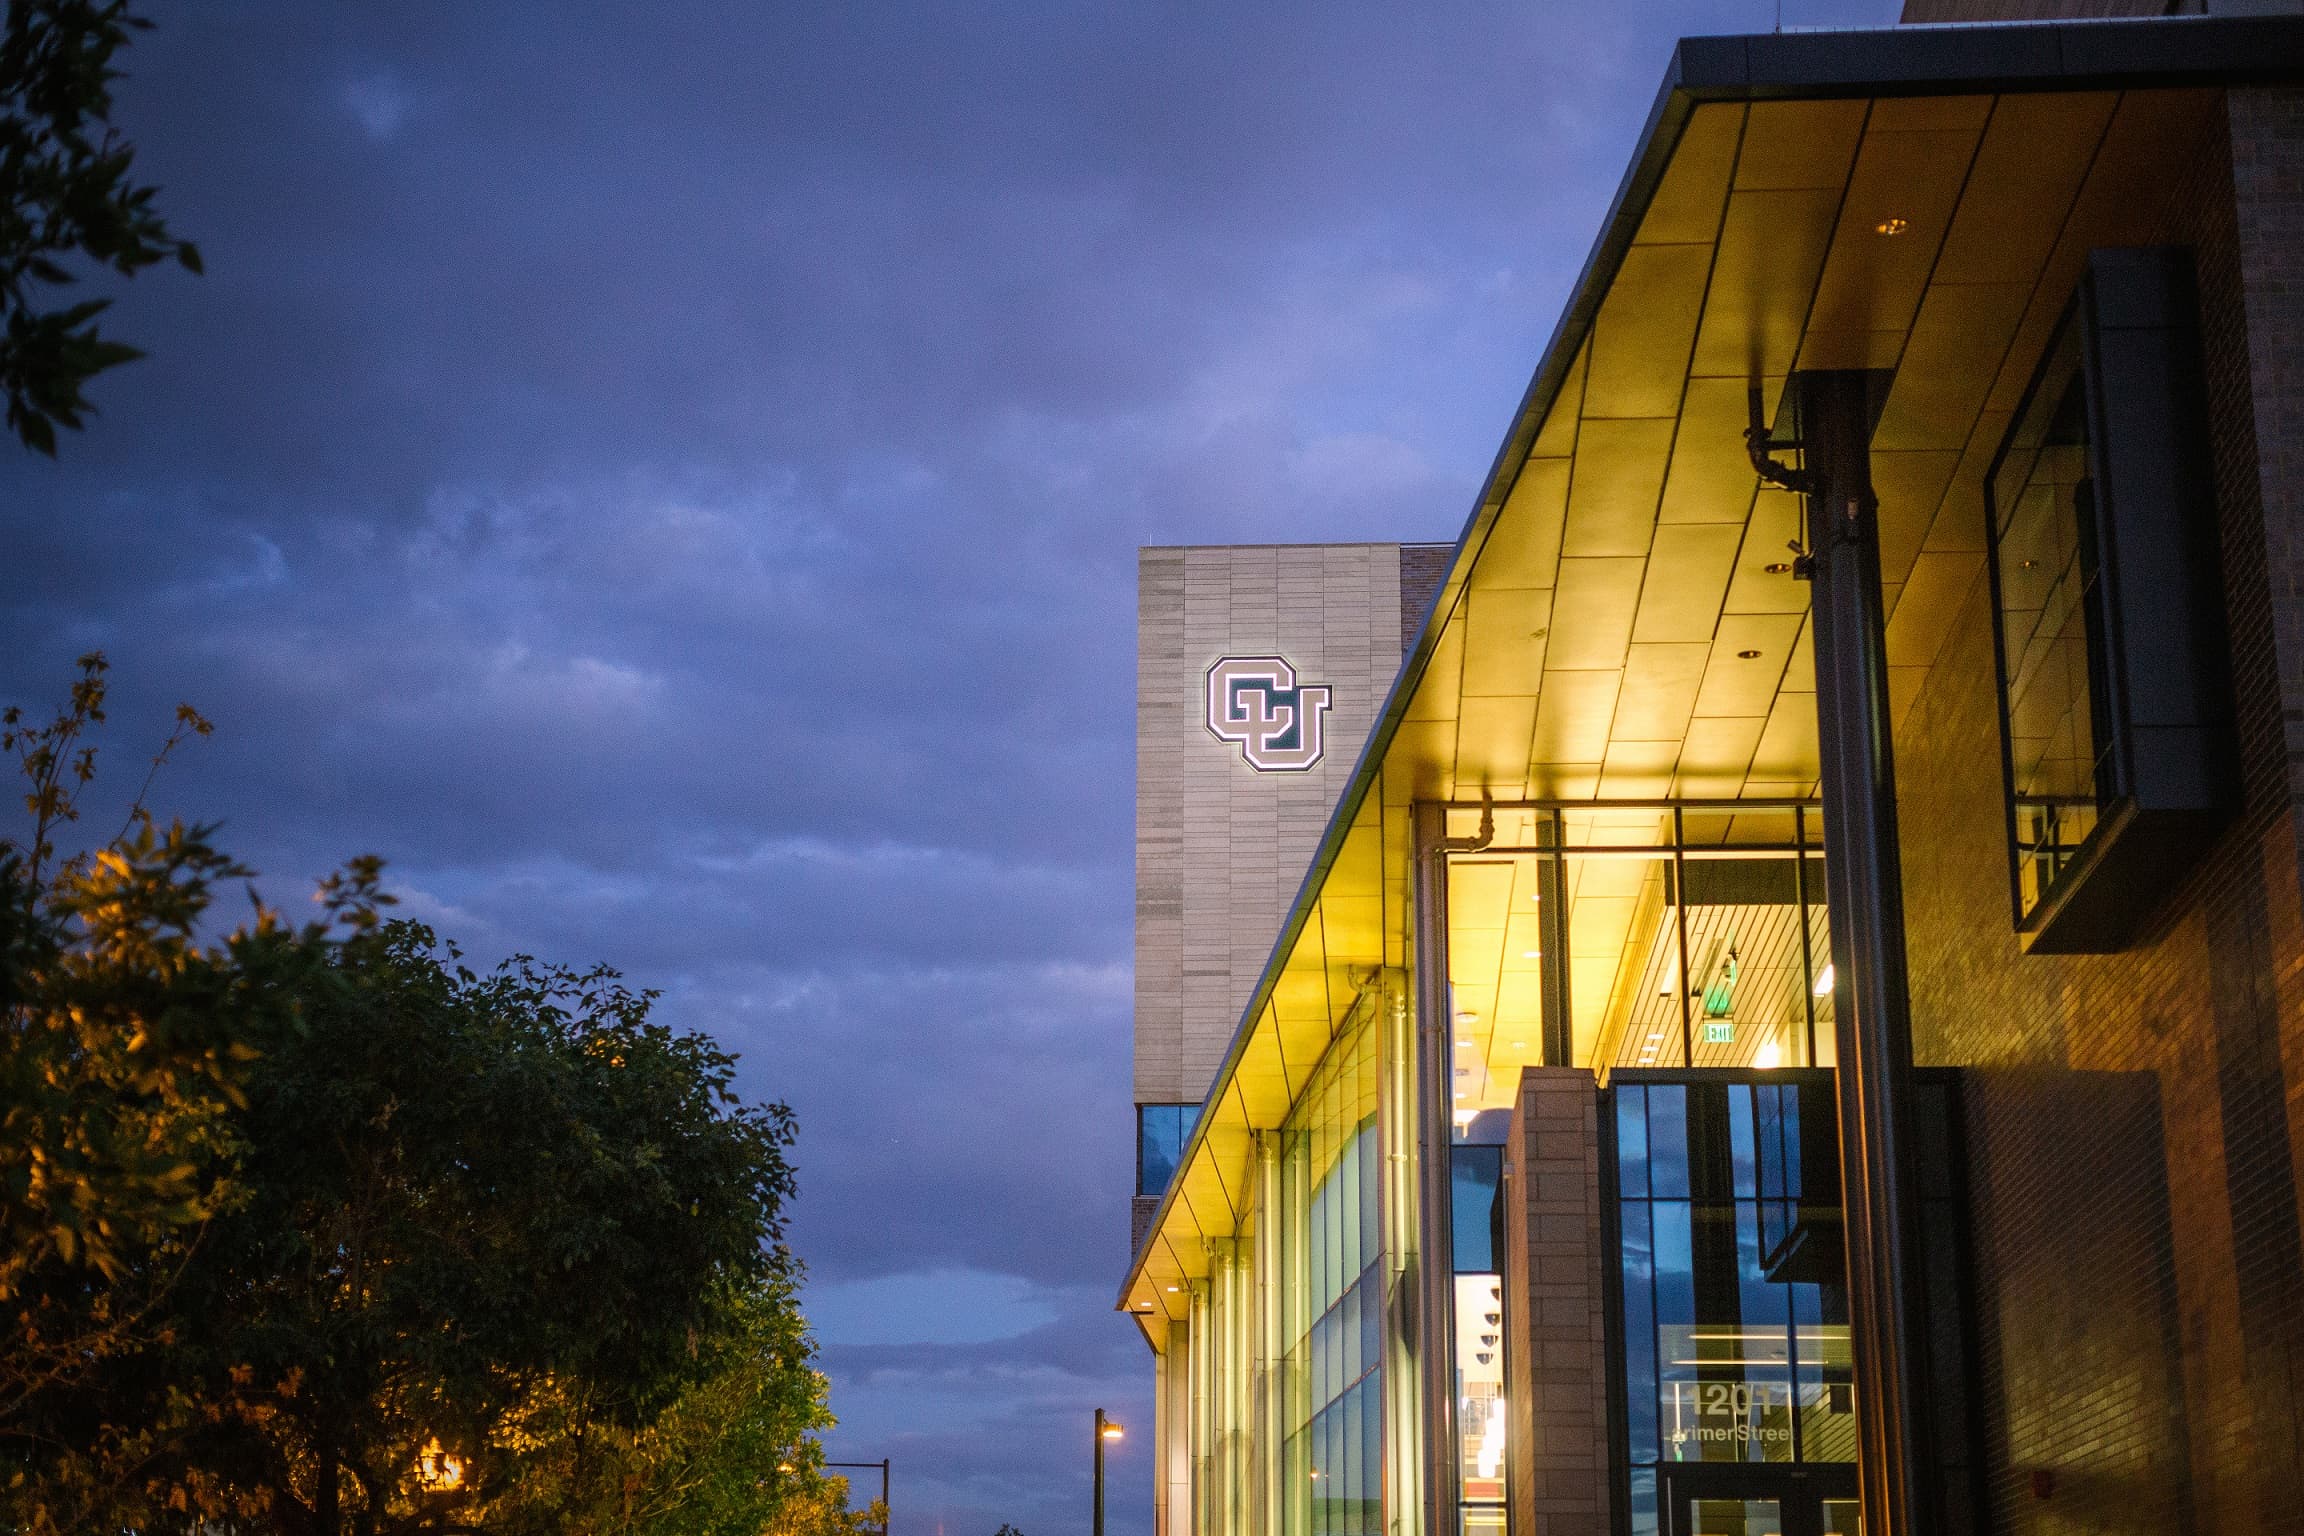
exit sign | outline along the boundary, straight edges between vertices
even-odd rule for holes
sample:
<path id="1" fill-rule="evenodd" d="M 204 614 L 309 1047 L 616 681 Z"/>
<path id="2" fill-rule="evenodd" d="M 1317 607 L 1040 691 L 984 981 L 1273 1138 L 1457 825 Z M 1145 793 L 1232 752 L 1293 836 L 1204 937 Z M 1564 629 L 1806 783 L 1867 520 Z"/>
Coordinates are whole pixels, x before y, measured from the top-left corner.
<path id="1" fill-rule="evenodd" d="M 1734 1021 L 1707 1021 L 1704 1025 L 1704 1042 L 1708 1044 L 1723 1044 L 1732 1043 L 1734 1039 Z"/>

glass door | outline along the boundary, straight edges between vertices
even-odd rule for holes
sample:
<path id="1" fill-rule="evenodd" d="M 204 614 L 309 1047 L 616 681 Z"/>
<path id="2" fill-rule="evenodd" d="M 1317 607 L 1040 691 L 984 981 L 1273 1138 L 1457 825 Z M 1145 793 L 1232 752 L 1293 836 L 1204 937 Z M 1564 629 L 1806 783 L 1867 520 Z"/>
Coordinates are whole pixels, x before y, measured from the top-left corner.
<path id="1" fill-rule="evenodd" d="M 1863 1536 L 1852 1467 L 1778 1467 L 1762 1464 L 1669 1467 L 1664 1474 L 1665 1536 Z"/>

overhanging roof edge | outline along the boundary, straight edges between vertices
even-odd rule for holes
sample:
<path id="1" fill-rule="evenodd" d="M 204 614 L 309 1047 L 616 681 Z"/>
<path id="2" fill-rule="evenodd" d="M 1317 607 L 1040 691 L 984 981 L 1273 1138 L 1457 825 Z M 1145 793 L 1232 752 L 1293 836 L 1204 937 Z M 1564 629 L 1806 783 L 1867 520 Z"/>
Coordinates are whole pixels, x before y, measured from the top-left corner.
<path id="1" fill-rule="evenodd" d="M 1148 1230 L 1160 1232 L 1174 1206 L 1183 1171 L 1204 1150 L 1206 1110 L 1230 1084 L 1274 987 L 1365 804 L 1402 720 L 1535 434 L 1576 357 L 1693 109 L 1708 102 L 2146 87 L 2173 88 L 2304 80 L 2304 17 L 2183 17 L 1683 38 L 1675 46 L 1634 155 L 1455 546 L 1456 551 L 1324 830 L 1203 1104 Z M 1115 1305 L 1126 1311 L 1151 1247 L 1132 1257 Z"/>

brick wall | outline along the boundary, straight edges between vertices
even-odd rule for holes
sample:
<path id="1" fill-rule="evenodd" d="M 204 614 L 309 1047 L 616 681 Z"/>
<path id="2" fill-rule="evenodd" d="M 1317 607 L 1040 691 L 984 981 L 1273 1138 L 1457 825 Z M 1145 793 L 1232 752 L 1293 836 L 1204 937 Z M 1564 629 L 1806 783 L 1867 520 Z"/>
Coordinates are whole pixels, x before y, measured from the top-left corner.
<path id="1" fill-rule="evenodd" d="M 1591 1072 L 1570 1068 L 1526 1068 L 1506 1147 L 1508 1356 L 1511 1528 L 1525 1536 L 1609 1536 L 1614 1480 L 1609 1461 L 1605 1265 L 1611 1249 L 1601 1204 L 1597 1089 Z"/>
<path id="2" fill-rule="evenodd" d="M 2246 786 L 2244 811 L 2202 864 L 2175 886 L 2138 944 L 2112 956 L 2020 956 L 2012 933 L 1986 583 L 1979 577 L 1896 744 L 1916 1049 L 1922 1063 L 1965 1067 L 1991 1525 L 2010 1533 L 2100 1531 L 2249 1533 L 2304 1531 L 2304 1254 L 2296 1186 L 2304 963 L 2293 782 L 2304 599 L 2298 555 L 2299 337 L 2304 315 L 2293 219 L 2304 202 L 2294 92 L 2234 93 L 2229 115 L 2240 143 L 2217 137 L 2196 162 L 2165 238 L 2195 246 L 2201 282 L 2222 552 Z"/>

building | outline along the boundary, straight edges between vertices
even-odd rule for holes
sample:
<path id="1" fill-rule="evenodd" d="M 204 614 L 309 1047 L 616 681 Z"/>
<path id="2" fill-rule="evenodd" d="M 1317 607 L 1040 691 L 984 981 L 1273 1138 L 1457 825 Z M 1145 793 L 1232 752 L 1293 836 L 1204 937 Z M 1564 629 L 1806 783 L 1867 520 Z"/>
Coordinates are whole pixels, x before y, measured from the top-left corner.
<path id="1" fill-rule="evenodd" d="M 1903 28 L 1682 41 L 1604 228 L 1456 546 L 1145 551 L 1141 627 L 1136 1244 L 1119 1297 L 1156 1355 L 1161 1536 L 2040 1531 L 2263 1532 L 2304 1530 L 2304 896 L 2304 15 L 2158 15 L 2022 22 L 2010 0 L 1910 0 Z"/>

